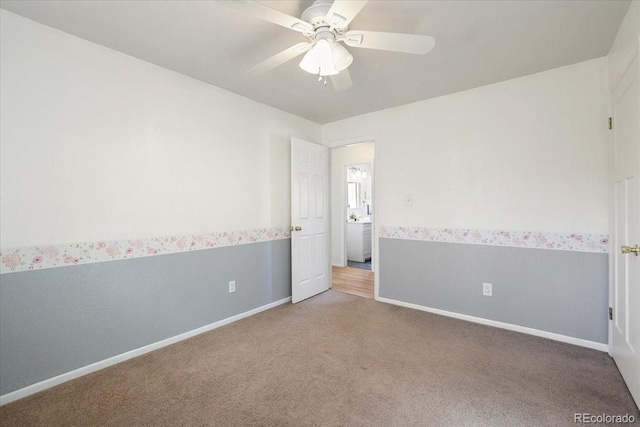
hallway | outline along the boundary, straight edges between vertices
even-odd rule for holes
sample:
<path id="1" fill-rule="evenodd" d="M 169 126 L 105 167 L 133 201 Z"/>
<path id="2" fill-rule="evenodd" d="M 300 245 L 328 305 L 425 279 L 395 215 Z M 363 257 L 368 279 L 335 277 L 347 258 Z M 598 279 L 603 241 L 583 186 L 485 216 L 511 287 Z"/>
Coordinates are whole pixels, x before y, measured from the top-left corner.
<path id="1" fill-rule="evenodd" d="M 333 290 L 371 299 L 374 299 L 374 273 L 371 271 L 359 268 L 347 267 L 339 267 L 333 266 L 332 269 L 332 286 Z"/>

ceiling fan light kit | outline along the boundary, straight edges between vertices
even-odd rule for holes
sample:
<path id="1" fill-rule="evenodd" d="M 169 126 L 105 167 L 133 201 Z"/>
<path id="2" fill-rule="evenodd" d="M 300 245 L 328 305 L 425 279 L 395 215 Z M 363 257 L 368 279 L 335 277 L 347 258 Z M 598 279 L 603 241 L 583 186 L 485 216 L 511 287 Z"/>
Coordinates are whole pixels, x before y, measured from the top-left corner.
<path id="1" fill-rule="evenodd" d="M 347 68 L 353 63 L 353 57 L 341 43 L 341 41 L 351 47 L 383 50 L 423 55 L 432 50 L 435 44 L 434 38 L 429 36 L 369 31 L 348 31 L 348 25 L 366 4 L 368 0 L 318 0 L 303 12 L 300 19 L 283 13 L 252 0 L 238 0 L 225 3 L 230 7 L 250 14 L 255 17 L 277 24 L 303 34 L 307 39 L 307 43 L 299 43 L 271 57 L 251 68 L 248 72 L 254 75 L 263 74 L 306 52 L 299 65 L 302 70 L 318 76 L 320 80 L 329 75 L 336 90 L 345 90 L 353 85 Z"/>
<path id="2" fill-rule="evenodd" d="M 353 57 L 347 50 L 345 47 L 338 43 L 334 43 L 334 45 L 332 49 L 334 65 L 338 71 L 342 71 L 349 67 L 353 61 Z"/>
<path id="3" fill-rule="evenodd" d="M 340 72 L 335 67 L 333 59 L 332 47 L 327 39 L 319 39 L 316 43 L 305 55 L 299 65 L 305 71 L 309 73 L 319 75 L 320 77 L 336 75 Z"/>
<path id="4" fill-rule="evenodd" d="M 347 68 L 353 62 L 353 57 L 343 46 L 336 42 L 333 33 L 328 31 L 324 31 L 316 34 L 316 43 L 305 55 L 299 65 L 306 72 L 317 75 L 321 77 L 336 75 Z"/>

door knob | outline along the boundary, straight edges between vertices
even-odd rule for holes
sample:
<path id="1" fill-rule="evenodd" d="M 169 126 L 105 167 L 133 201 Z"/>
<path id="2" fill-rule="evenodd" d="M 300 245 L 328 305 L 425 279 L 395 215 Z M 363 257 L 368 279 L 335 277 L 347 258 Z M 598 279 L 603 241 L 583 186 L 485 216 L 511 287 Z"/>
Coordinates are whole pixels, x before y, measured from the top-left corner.
<path id="1" fill-rule="evenodd" d="M 302 229 L 303 228 L 299 226 L 293 227 L 295 226 L 291 226 L 290 229 L 290 231 L 301 231 Z"/>
<path id="2" fill-rule="evenodd" d="M 640 248 L 637 243 L 635 246 L 629 246 L 623 245 L 621 248 L 622 255 L 623 254 L 628 254 L 632 253 L 636 255 L 634 256 L 638 256 L 640 252 Z"/>

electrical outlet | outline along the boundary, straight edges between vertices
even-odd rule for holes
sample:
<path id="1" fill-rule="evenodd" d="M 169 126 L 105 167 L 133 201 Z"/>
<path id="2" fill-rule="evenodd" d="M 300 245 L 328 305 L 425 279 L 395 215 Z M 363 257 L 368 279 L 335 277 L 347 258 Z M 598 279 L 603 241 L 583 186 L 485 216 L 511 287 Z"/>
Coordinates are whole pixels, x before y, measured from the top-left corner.
<path id="1" fill-rule="evenodd" d="M 234 281 L 230 281 L 229 284 L 229 293 L 234 293 L 236 290 L 236 282 Z"/>
<path id="2" fill-rule="evenodd" d="M 492 296 L 492 284 L 490 283 L 483 283 L 483 295 L 486 296 Z"/>
<path id="3" fill-rule="evenodd" d="M 405 194 L 404 199 L 405 206 L 412 206 L 413 202 L 413 198 L 412 195 L 406 195 Z"/>

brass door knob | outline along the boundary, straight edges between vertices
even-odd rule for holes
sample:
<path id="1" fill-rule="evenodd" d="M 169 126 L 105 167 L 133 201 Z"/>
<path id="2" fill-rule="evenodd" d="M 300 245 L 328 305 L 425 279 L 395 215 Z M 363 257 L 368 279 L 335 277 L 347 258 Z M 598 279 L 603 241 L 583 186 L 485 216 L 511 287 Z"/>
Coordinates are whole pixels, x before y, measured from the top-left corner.
<path id="1" fill-rule="evenodd" d="M 635 246 L 629 246 L 623 245 L 621 248 L 622 255 L 623 254 L 628 254 L 632 253 L 636 255 L 634 256 L 638 256 L 640 252 L 640 248 L 637 243 Z"/>
<path id="2" fill-rule="evenodd" d="M 293 227 L 295 226 L 291 226 L 290 229 L 290 231 L 301 231 L 302 229 L 303 228 L 299 226 Z"/>

